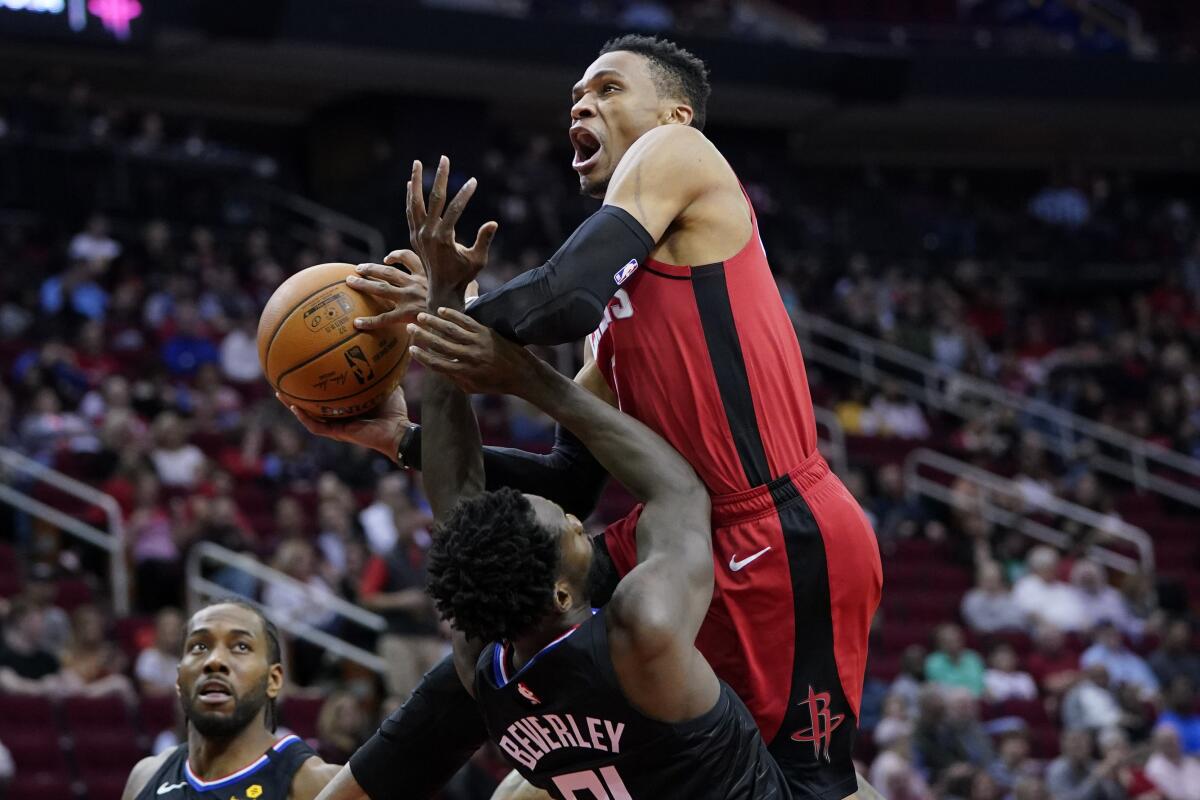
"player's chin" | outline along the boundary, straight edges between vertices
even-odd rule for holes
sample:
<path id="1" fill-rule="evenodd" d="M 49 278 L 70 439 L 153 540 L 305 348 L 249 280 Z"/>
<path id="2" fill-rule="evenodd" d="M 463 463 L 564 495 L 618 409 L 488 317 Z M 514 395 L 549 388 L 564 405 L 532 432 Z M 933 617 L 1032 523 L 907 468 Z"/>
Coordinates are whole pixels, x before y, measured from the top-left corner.
<path id="1" fill-rule="evenodd" d="M 593 174 L 580 176 L 580 191 L 581 195 L 597 199 L 603 199 L 606 193 L 610 176 L 606 175 L 601 178 Z"/>

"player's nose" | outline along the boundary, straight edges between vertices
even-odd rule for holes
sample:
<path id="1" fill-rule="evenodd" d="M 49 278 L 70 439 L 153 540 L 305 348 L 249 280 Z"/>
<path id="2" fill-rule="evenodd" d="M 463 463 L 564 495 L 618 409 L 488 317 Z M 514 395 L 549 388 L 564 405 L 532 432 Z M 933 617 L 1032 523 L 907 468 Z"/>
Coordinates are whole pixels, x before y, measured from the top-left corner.
<path id="1" fill-rule="evenodd" d="M 225 655 L 221 648 L 213 647 L 209 652 L 202 666 L 204 674 L 220 673 L 225 674 L 229 672 L 229 669 Z"/>
<path id="2" fill-rule="evenodd" d="M 594 116 L 595 111 L 592 99 L 590 94 L 586 94 L 574 103 L 571 109 L 571 119 L 573 121 Z"/>

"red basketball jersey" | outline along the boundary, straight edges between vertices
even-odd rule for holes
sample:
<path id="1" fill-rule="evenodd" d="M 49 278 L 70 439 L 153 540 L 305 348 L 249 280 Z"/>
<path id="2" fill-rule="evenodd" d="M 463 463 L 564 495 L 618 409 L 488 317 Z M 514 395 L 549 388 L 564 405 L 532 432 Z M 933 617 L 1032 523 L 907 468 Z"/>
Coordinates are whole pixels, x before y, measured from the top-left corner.
<path id="1" fill-rule="evenodd" d="M 597 363 L 617 397 L 620 408 L 659 433 L 681 453 L 715 496 L 739 492 L 768 482 L 796 467 L 817 449 L 817 437 L 810 393 L 798 341 L 768 264 L 752 208 L 753 233 L 739 253 L 724 262 L 699 266 L 668 265 L 651 260 L 631 271 L 632 262 L 614 276 L 621 285 L 606 309 L 600 327 L 587 338 Z"/>

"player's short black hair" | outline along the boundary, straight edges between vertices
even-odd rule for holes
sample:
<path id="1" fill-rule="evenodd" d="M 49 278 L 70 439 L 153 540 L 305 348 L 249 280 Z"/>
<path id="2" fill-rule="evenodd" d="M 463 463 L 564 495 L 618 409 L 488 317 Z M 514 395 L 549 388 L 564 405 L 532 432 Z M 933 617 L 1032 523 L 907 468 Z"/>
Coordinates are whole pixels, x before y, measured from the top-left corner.
<path id="1" fill-rule="evenodd" d="M 560 561 L 558 534 L 539 523 L 528 499 L 515 490 L 505 488 L 464 499 L 453 509 L 447 519 L 435 529 L 427 565 L 428 589 L 440 614 L 468 637 L 486 642 L 510 640 L 526 632 L 553 609 L 554 584 Z"/>
<path id="2" fill-rule="evenodd" d="M 662 94 L 685 100 L 695 112 L 690 126 L 703 130 L 706 119 L 707 100 L 711 92 L 706 65 L 700 58 L 670 40 L 638 34 L 626 34 L 609 40 L 602 47 L 598 55 L 619 51 L 633 52 L 648 59 L 657 89 Z"/>
<path id="3" fill-rule="evenodd" d="M 260 622 L 267 640 L 267 657 L 269 665 L 282 664 L 282 655 L 281 638 L 278 628 L 258 604 L 239 596 L 229 596 L 215 599 L 198 609 L 195 613 L 211 607 L 223 605 L 233 605 L 247 610 L 254 614 Z M 277 698 L 268 698 L 264 720 L 267 727 L 272 733 L 276 731 L 278 721 Z"/>

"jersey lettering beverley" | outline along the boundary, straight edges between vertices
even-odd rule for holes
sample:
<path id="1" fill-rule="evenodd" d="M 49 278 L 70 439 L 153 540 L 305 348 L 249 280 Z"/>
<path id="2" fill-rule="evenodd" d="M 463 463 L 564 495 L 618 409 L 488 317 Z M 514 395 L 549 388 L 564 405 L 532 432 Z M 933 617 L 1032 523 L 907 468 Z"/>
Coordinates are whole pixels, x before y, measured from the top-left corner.
<path id="1" fill-rule="evenodd" d="M 672 797 L 719 800 L 786 800 L 790 797 L 781 772 L 768 752 L 748 711 L 724 682 L 715 707 L 694 720 L 673 724 L 650 719 L 634 709 L 621 691 L 609 654 L 605 612 L 601 609 L 586 622 L 554 641 L 517 671 L 512 668 L 510 647 L 492 643 L 482 651 L 476 670 L 476 695 L 491 738 L 498 744 L 511 764 L 531 783 L 561 800 L 655 800 Z"/>
<path id="2" fill-rule="evenodd" d="M 188 762 L 188 749 L 186 743 L 176 747 L 134 800 L 287 800 L 295 773 L 307 760 L 315 755 L 314 751 L 296 735 L 289 735 L 279 740 L 258 759 L 245 767 L 227 776 L 209 781 L 200 780 L 192 771 Z"/>

